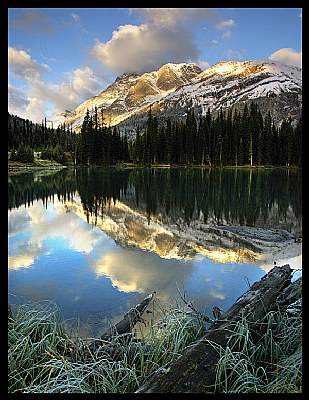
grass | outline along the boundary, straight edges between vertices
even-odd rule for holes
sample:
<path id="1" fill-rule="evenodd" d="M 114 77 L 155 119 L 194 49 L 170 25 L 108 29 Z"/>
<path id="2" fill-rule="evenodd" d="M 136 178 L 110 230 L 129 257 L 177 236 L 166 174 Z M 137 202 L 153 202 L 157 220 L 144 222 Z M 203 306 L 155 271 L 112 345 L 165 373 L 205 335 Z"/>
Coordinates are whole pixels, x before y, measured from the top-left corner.
<path id="1" fill-rule="evenodd" d="M 278 311 L 267 312 L 263 319 L 253 324 L 244 319 L 234 324 L 231 328 L 231 334 L 226 349 L 217 349 L 222 353 L 217 367 L 217 378 L 216 383 L 218 392 L 225 393 L 302 393 L 302 315 L 292 315 Z"/>
<path id="2" fill-rule="evenodd" d="M 166 305 L 154 300 L 149 308 L 151 317 L 147 330 L 143 329 L 140 323 L 136 328 L 136 338 L 124 343 L 119 337 L 114 337 L 109 345 L 93 349 L 93 339 L 82 339 L 78 337 L 78 326 L 75 335 L 69 334 L 67 326 L 55 304 L 51 302 L 31 303 L 19 306 L 11 306 L 9 314 L 8 385 L 8 393 L 131 393 L 137 390 L 156 369 L 167 367 L 169 362 L 179 356 L 182 351 L 205 333 L 204 323 L 197 312 L 176 302 Z M 244 319 L 230 325 L 230 336 L 227 347 L 223 349 L 215 344 L 220 355 L 216 373 L 216 391 L 220 393 L 300 393 L 302 388 L 302 318 L 298 315 L 290 315 L 278 311 L 268 313 L 263 320 L 252 323 Z M 108 347 L 117 349 L 117 354 L 106 351 Z"/>
<path id="3" fill-rule="evenodd" d="M 52 302 L 30 303 L 19 306 L 12 306 L 9 315 L 8 384 L 8 393 L 119 393 L 134 392 L 146 380 L 148 376 L 159 368 L 164 366 L 175 357 L 194 340 L 201 335 L 205 328 L 199 317 L 188 310 L 187 306 L 181 308 L 176 305 L 166 307 L 156 300 L 153 305 L 149 329 L 146 334 L 140 326 L 139 340 L 133 340 L 127 343 L 120 342 L 120 338 L 115 337 L 110 345 L 117 348 L 117 357 L 112 358 L 109 353 L 104 351 L 104 346 L 100 351 L 91 349 L 92 340 L 80 339 L 77 332 L 75 337 L 70 335 L 57 307 Z M 155 323 L 159 314 L 160 321 Z"/>
<path id="4" fill-rule="evenodd" d="M 57 163 L 59 162 L 49 160 L 45 160 L 37 159 L 38 160 L 34 160 L 34 162 L 25 162 L 27 163 L 17 161 L 13 161 L 9 160 L 8 163 L 8 169 L 9 171 L 13 170 L 28 169 L 36 169 L 51 168 L 55 169 L 64 168 L 64 165 Z"/>

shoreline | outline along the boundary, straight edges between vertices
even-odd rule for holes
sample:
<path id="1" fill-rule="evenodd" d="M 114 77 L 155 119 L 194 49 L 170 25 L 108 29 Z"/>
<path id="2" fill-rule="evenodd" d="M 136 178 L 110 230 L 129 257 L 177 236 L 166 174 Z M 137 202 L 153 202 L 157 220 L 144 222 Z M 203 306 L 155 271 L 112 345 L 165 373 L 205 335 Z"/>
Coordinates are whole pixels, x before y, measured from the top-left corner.
<path id="1" fill-rule="evenodd" d="M 98 165 L 81 165 L 67 164 L 69 165 L 60 164 L 55 161 L 39 159 L 35 159 L 34 163 L 24 163 L 17 161 L 8 161 L 8 169 L 21 168 L 48 168 L 56 166 L 58 167 L 87 168 L 110 168 L 112 167 L 128 169 L 133 168 L 167 168 L 182 168 L 219 169 L 247 169 L 251 170 L 260 169 L 302 169 L 301 165 L 252 165 L 248 164 L 240 165 L 217 165 L 195 164 L 155 164 L 127 162 L 119 162 L 114 164 Z"/>

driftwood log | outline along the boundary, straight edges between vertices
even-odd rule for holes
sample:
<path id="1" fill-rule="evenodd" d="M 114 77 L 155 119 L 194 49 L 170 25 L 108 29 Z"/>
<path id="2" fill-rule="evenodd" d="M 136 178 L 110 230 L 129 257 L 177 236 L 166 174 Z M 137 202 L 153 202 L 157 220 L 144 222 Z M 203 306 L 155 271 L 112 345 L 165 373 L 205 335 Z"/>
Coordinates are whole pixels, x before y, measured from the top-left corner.
<path id="1" fill-rule="evenodd" d="M 179 357 L 170 363 L 166 368 L 157 370 L 135 393 L 215 393 L 215 380 L 216 366 L 220 357 L 218 350 L 218 345 L 225 349 L 229 338 L 231 326 L 237 321 L 244 317 L 249 321 L 253 322 L 265 316 L 269 309 L 273 309 L 278 297 L 282 294 L 285 288 L 291 284 L 291 275 L 292 271 L 289 265 L 276 266 L 267 274 L 261 278 L 261 280 L 254 283 L 245 294 L 238 298 L 231 308 L 209 327 L 205 335 L 182 353 Z"/>
<path id="2" fill-rule="evenodd" d="M 113 337 L 117 335 L 118 336 L 126 337 L 130 336 L 132 332 L 132 328 L 136 325 L 137 322 L 143 322 L 142 316 L 148 306 L 152 300 L 156 292 L 153 292 L 146 297 L 143 301 L 132 308 L 126 313 L 121 321 L 114 325 L 101 335 L 100 339 L 108 341 Z"/>
<path id="3" fill-rule="evenodd" d="M 139 351 L 139 341 L 133 337 L 133 329 L 137 322 L 144 322 L 142 316 L 146 309 L 153 299 L 156 292 L 153 292 L 143 299 L 143 301 L 129 310 L 119 322 L 112 326 L 101 335 L 99 339 L 92 339 L 90 343 L 87 343 L 87 339 L 82 340 L 83 344 L 80 357 L 85 361 L 91 360 L 95 354 L 97 357 L 103 355 L 113 360 L 121 360 L 123 356 L 123 346 L 126 342 L 125 350 L 126 348 L 126 355 L 128 358 L 134 360 Z"/>

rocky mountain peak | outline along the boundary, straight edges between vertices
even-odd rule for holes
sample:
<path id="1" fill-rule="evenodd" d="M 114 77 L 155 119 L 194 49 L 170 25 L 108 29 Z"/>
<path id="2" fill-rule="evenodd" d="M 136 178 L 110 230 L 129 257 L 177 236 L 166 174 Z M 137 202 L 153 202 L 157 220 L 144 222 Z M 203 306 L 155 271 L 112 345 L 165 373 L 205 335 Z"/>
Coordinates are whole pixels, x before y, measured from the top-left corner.
<path id="1" fill-rule="evenodd" d="M 189 83 L 192 79 L 202 71 L 198 66 L 192 63 L 187 64 L 183 63 L 177 64 L 169 63 L 162 66 L 159 70 L 145 73 L 141 75 L 134 73 L 125 73 L 116 78 L 115 82 L 110 85 L 99 94 L 85 101 L 73 111 L 65 113 L 66 118 L 65 123 L 78 131 L 82 124 L 83 119 L 87 109 L 102 108 L 108 124 L 115 125 L 131 115 L 140 109 L 145 107 L 153 102 L 159 101 L 182 85 Z"/>
<path id="2" fill-rule="evenodd" d="M 177 119 L 186 115 L 188 107 L 194 107 L 198 114 L 203 115 L 208 109 L 215 112 L 220 109 L 241 105 L 253 100 L 259 102 L 266 111 L 276 113 L 277 122 L 287 116 L 296 117 L 300 115 L 301 105 L 302 85 L 301 68 L 290 66 L 271 60 L 262 59 L 246 61 L 221 61 L 203 71 L 195 63 L 168 63 L 162 66 L 158 70 L 141 74 L 127 73 L 121 75 L 109 86 L 98 95 L 85 101 L 73 111 L 62 114 L 66 117 L 65 123 L 78 131 L 82 124 L 87 108 L 90 110 L 96 107 L 103 112 L 106 119 L 106 123 L 110 125 L 125 124 L 133 129 L 140 118 L 144 119 L 150 104 L 154 105 L 153 110 L 164 115 Z M 130 119 L 134 118 L 134 123 L 130 123 Z"/>

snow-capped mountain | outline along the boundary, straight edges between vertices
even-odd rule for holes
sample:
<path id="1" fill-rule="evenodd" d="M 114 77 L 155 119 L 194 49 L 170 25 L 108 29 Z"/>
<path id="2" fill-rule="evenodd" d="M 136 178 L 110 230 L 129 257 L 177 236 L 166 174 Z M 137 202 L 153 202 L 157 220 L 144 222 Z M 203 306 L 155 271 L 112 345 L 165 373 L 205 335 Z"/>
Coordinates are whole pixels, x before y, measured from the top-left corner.
<path id="1" fill-rule="evenodd" d="M 251 100 L 259 100 L 260 104 L 262 99 L 275 99 L 284 96 L 284 117 L 287 117 L 290 113 L 292 117 L 296 116 L 298 109 L 301 105 L 301 96 L 302 88 L 301 69 L 297 67 L 288 66 L 281 63 L 263 59 L 257 61 L 235 62 L 220 62 L 207 69 L 194 78 L 191 85 L 187 85 L 180 88 L 168 96 L 161 102 L 160 107 L 164 109 L 174 108 L 186 109 L 190 103 L 192 107 L 196 107 L 198 112 L 203 115 L 207 110 L 216 111 L 234 106 L 237 104 L 241 105 Z M 268 110 L 274 112 L 273 104 L 275 100 L 268 100 Z M 282 110 L 282 105 L 274 109 L 281 114 Z M 296 108 L 294 111 L 295 105 L 296 100 Z M 276 119 L 276 115 L 272 116 Z"/>
<path id="2" fill-rule="evenodd" d="M 120 200 L 111 203 L 104 213 L 104 217 L 86 214 L 80 200 L 77 196 L 74 200 L 67 200 L 62 207 L 67 211 L 73 212 L 81 218 L 94 225 L 114 239 L 118 243 L 126 247 L 133 247 L 156 253 L 162 258 L 171 259 L 192 260 L 196 254 L 201 254 L 214 261 L 224 263 L 228 262 L 247 263 L 273 263 L 273 259 L 287 258 L 288 254 L 291 258 L 300 254 L 301 244 L 295 244 L 294 235 L 283 229 L 269 229 L 241 226 L 215 226 L 207 224 L 200 218 L 191 222 L 190 227 L 180 219 L 176 221 L 169 217 L 163 222 L 159 215 L 153 215 L 150 223 L 145 213 L 140 210 L 129 206 Z M 241 243 L 241 250 L 238 244 Z"/>
<path id="3" fill-rule="evenodd" d="M 284 118 L 289 117 L 296 120 L 301 114 L 302 100 L 302 81 L 301 68 L 287 65 L 274 61 L 263 59 L 253 61 L 238 62 L 226 61 L 219 62 L 203 71 L 196 64 L 165 64 L 159 70 L 141 75 L 133 74 L 125 74 L 117 78 L 115 82 L 99 94 L 84 102 L 73 111 L 64 113 L 66 117 L 65 123 L 76 129 L 80 128 L 87 109 L 91 110 L 96 106 L 99 110 L 103 108 L 106 123 L 112 125 L 121 124 L 118 126 L 130 130 L 134 130 L 137 124 L 141 124 L 146 120 L 150 105 L 152 105 L 152 110 L 160 119 L 168 117 L 180 119 L 185 117 L 188 109 L 194 107 L 196 115 L 204 115 L 208 109 L 212 112 L 232 107 L 240 108 L 250 101 L 257 102 L 262 112 L 270 112 L 275 123 L 280 123 Z"/>
<path id="4" fill-rule="evenodd" d="M 67 111 L 61 114 L 66 117 L 65 121 L 66 125 L 72 125 L 73 130 L 80 128 L 87 109 L 90 111 L 95 107 L 99 110 L 103 108 L 106 125 L 115 125 L 134 114 L 135 112 L 146 108 L 151 104 L 160 100 L 176 90 L 180 86 L 189 82 L 202 71 L 198 66 L 192 63 L 187 64 L 185 63 L 175 64 L 169 63 L 164 65 L 158 70 L 140 75 L 136 74 L 124 74 L 116 79 L 114 83 L 109 86 L 98 95 L 87 100 L 71 112 Z"/>

